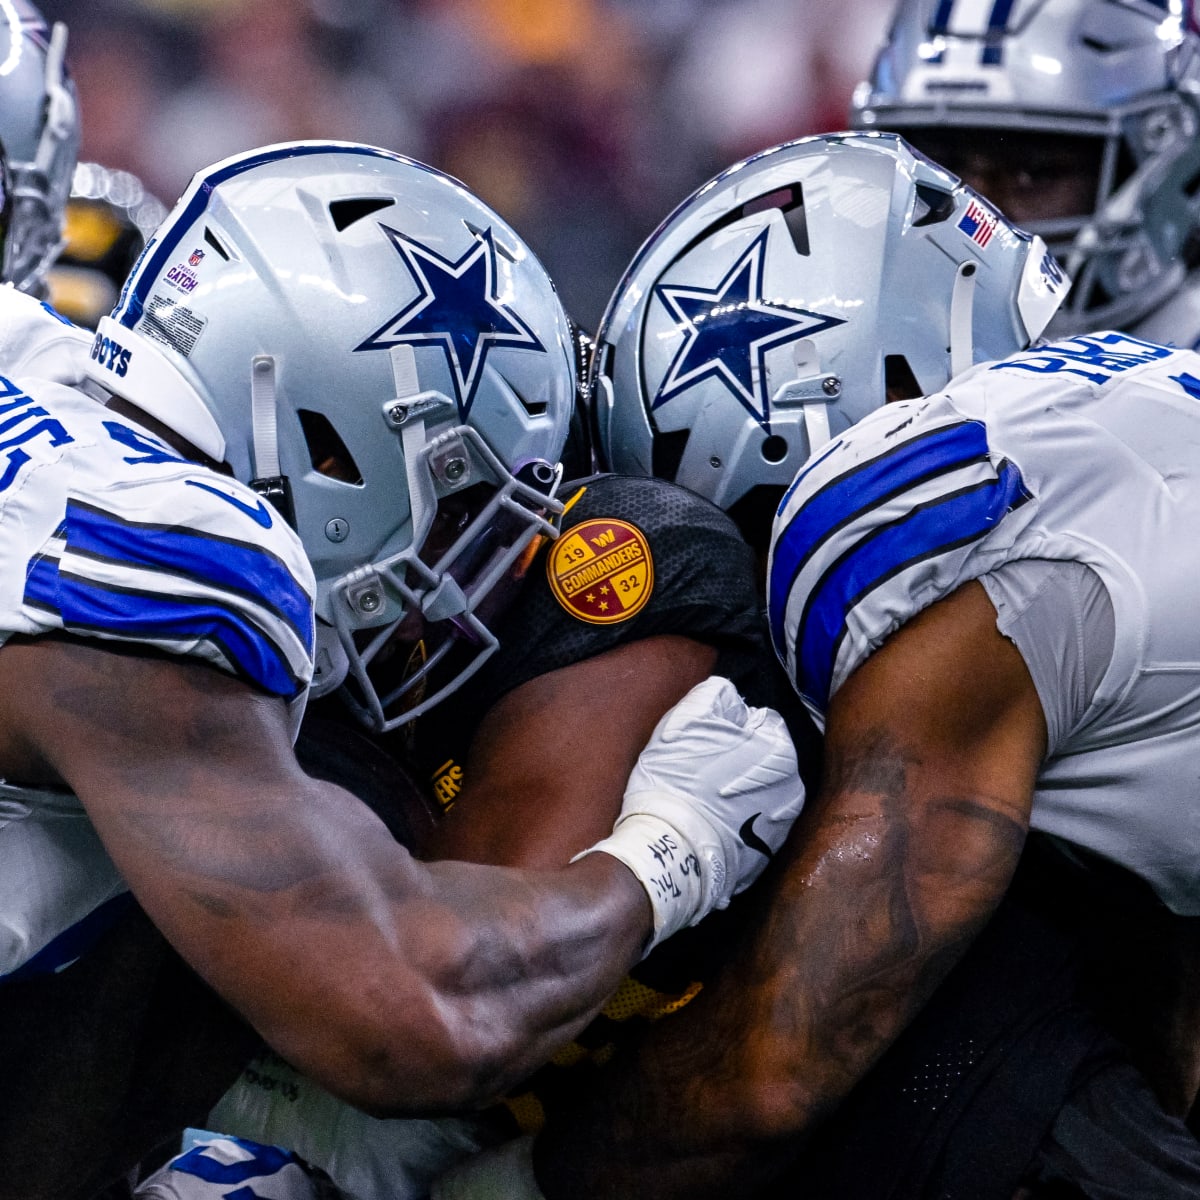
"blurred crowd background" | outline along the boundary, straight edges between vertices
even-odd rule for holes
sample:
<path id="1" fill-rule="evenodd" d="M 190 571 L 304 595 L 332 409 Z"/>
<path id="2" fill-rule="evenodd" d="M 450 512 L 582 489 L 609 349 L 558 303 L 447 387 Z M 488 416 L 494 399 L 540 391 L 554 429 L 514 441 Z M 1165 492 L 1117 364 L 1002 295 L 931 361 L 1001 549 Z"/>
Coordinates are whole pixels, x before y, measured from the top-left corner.
<path id="1" fill-rule="evenodd" d="M 522 232 L 557 280 L 568 308 L 581 323 L 593 329 L 617 278 L 644 237 L 693 188 L 743 155 L 788 138 L 845 127 L 853 85 L 867 73 L 890 14 L 891 0 L 38 0 L 45 17 L 69 25 L 68 60 L 79 90 L 83 132 L 80 158 L 134 173 L 169 206 L 198 167 L 255 145 L 295 138 L 330 137 L 372 142 L 429 162 L 465 181 Z"/>

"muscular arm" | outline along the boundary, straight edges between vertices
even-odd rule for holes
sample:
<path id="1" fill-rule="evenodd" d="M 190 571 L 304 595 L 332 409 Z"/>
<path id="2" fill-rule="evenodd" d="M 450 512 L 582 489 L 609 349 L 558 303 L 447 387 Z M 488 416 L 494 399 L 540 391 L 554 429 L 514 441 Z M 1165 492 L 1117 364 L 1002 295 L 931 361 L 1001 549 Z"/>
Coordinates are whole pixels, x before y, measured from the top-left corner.
<path id="1" fill-rule="evenodd" d="M 462 794 L 440 825 L 424 856 L 531 868 L 560 866 L 607 834 L 618 813 L 630 772 L 660 717 L 694 685 L 709 676 L 718 656 L 715 648 L 679 635 L 643 639 L 535 678 L 512 691 L 489 711 L 472 742 Z"/>
<path id="2" fill-rule="evenodd" d="M 347 793 L 303 775 L 293 757 L 282 705 L 207 667 L 178 660 L 135 657 L 68 640 L 44 638 L 0 648 L 0 771 L 26 781 L 62 780 L 79 794 L 107 848 L 144 908 L 186 959 L 251 1022 L 280 1054 L 338 1094 L 362 1106 L 387 1111 L 456 1107 L 485 1099 L 537 1065 L 582 1026 L 637 958 L 651 928 L 645 892 L 628 870 L 606 855 L 592 855 L 564 871 L 542 874 L 451 863 L 420 865 L 392 841 L 381 823 Z"/>
<path id="3" fill-rule="evenodd" d="M 700 1197 L 745 1194 L 843 1098 L 912 1017 L 984 923 L 1007 887 L 1024 841 L 1035 776 L 1045 747 L 1045 729 L 1038 698 L 1019 654 L 995 629 L 995 614 L 981 587 L 972 583 L 910 622 L 854 673 L 830 704 L 824 786 L 792 834 L 787 860 L 778 863 L 767 912 L 755 935 L 718 982 L 677 1018 L 657 1024 L 636 1062 L 615 1063 L 605 1084 L 546 1132 L 534 1152 L 539 1181 L 548 1197 L 567 1197 L 585 1184 L 594 1196 Z"/>

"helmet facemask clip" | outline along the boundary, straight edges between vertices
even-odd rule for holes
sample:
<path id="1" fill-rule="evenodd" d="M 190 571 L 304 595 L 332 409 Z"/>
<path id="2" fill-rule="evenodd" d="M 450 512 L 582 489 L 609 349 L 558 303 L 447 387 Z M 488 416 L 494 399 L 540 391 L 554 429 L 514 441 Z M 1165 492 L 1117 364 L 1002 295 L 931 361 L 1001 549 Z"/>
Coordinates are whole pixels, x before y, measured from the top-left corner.
<path id="1" fill-rule="evenodd" d="M 809 454 L 825 445 L 832 437 L 828 406 L 840 396 L 842 390 L 841 379 L 836 375 L 822 371 L 815 339 L 805 338 L 797 342 L 793 352 L 796 376 L 782 385 L 771 399 L 772 410 L 782 410 L 794 405 L 802 409 Z"/>

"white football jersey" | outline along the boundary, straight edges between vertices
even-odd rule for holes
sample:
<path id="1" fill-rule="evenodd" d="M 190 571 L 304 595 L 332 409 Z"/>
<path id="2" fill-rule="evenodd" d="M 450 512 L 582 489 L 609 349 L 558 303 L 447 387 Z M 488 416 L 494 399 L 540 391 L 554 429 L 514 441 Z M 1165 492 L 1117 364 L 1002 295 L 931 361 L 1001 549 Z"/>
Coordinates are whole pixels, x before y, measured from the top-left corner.
<path id="1" fill-rule="evenodd" d="M 312 572 L 299 539 L 277 512 L 247 487 L 188 461 L 144 429 L 110 411 L 78 387 L 93 339 L 38 302 L 8 287 L 0 290 L 0 644 L 11 636 L 58 632 L 198 658 L 300 707 L 311 679 L 314 635 Z M 6 786 L 0 787 L 0 980 L 18 971 L 56 969 L 70 961 L 116 912 L 125 889 L 76 800 L 70 795 Z"/>
<path id="2" fill-rule="evenodd" d="M 1006 563 L 1028 559 L 1078 561 L 1096 572 L 1111 600 L 1116 635 L 1111 660 L 1083 716 L 1043 763 L 1034 799 L 1031 825 L 1118 862 L 1148 881 L 1167 905 L 1179 913 L 1200 914 L 1200 600 L 1200 356 L 1118 333 L 1099 333 L 1055 342 L 963 373 L 940 395 L 883 407 L 826 447 L 793 483 L 774 525 L 768 587 L 772 637 L 791 678 L 818 719 L 845 678 L 895 630 L 924 607 Z"/>

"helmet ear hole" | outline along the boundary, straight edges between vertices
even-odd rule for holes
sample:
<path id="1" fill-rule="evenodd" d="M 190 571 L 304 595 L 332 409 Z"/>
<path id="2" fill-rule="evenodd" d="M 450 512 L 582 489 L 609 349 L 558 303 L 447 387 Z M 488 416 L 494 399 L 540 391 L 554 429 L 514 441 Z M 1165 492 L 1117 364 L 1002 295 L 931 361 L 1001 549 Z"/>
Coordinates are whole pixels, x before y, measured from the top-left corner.
<path id="1" fill-rule="evenodd" d="M 323 414 L 308 410 L 298 409 L 297 414 L 309 453 L 312 467 L 318 473 L 345 483 L 361 486 L 364 481 L 360 470 L 348 448 L 327 417 Z"/>
<path id="2" fill-rule="evenodd" d="M 765 462 L 774 464 L 782 462 L 786 459 L 788 452 L 788 444 L 785 438 L 777 435 L 770 435 L 763 442 L 760 451 Z"/>

